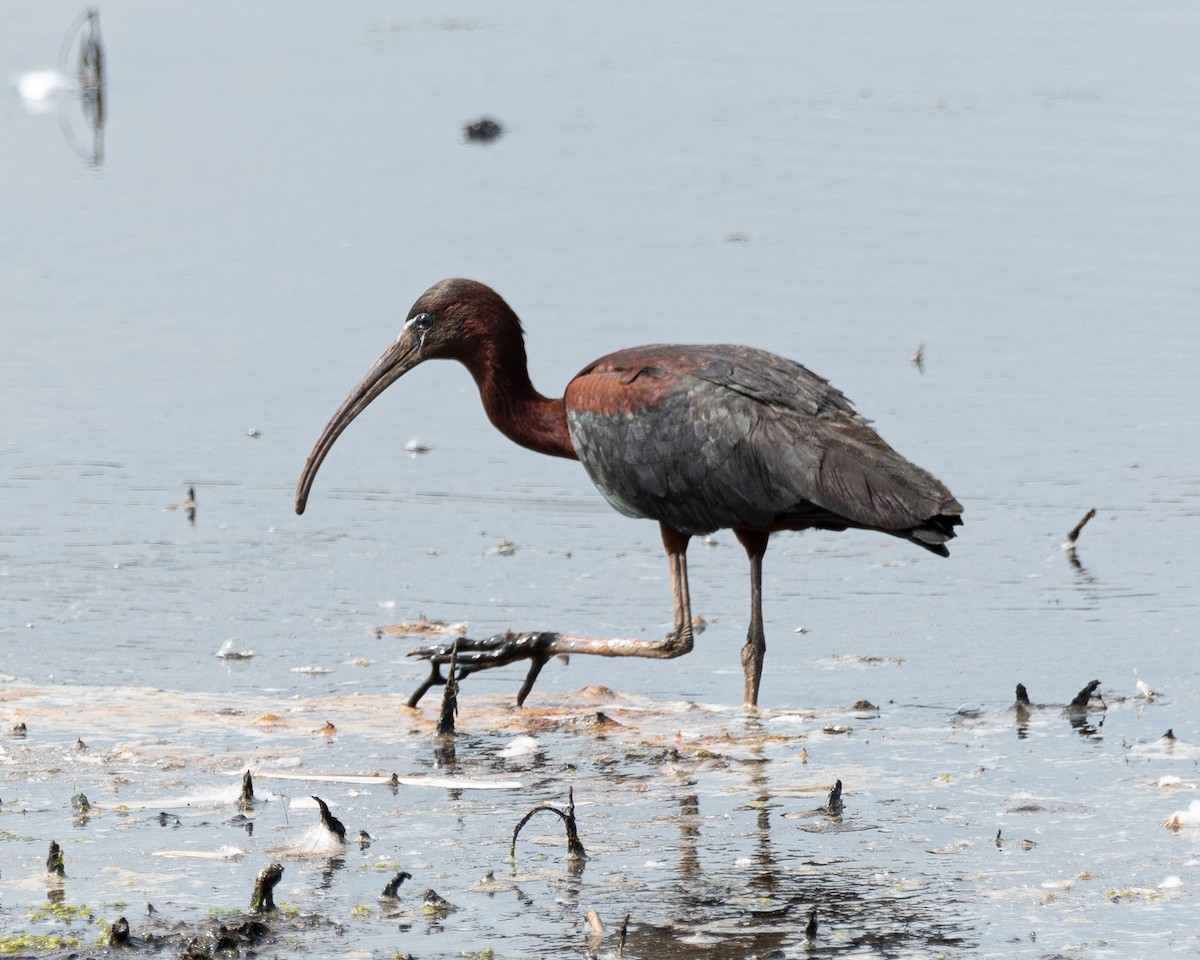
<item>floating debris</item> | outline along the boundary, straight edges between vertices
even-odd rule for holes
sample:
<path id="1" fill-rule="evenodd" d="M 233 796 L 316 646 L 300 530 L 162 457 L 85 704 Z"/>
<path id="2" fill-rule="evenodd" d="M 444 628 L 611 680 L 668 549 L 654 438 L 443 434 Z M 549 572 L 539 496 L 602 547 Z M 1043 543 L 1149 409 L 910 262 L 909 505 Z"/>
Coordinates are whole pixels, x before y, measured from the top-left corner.
<path id="1" fill-rule="evenodd" d="M 401 777 L 395 774 L 345 774 L 297 773 L 259 769 L 257 776 L 260 780 L 269 779 L 310 782 L 343 783 L 362 785 L 378 784 L 393 787 L 399 786 L 426 787 L 441 789 L 473 789 L 484 790 L 507 789 L 521 789 L 524 785 L 520 781 L 506 780 L 491 780 L 463 777 L 453 777 L 417 776 Z"/>
<path id="2" fill-rule="evenodd" d="M 539 743 L 533 736 L 522 735 L 513 739 L 503 748 L 496 752 L 496 756 L 508 759 L 532 755 L 538 753 L 540 749 Z"/>
<path id="3" fill-rule="evenodd" d="M 510 860 L 515 860 L 515 851 L 517 839 L 522 828 L 537 812 L 546 811 L 558 815 L 564 822 L 566 830 L 569 862 L 578 864 L 587 859 L 587 855 L 578 834 L 574 811 L 573 788 L 568 787 L 568 805 L 566 811 L 547 804 L 538 805 L 523 817 L 514 829 L 510 849 Z"/>
<path id="4" fill-rule="evenodd" d="M 487 144 L 496 141 L 503 133 L 503 129 L 500 123 L 489 117 L 485 116 L 480 119 L 464 126 L 464 134 L 467 141 Z"/>
<path id="5" fill-rule="evenodd" d="M 870 668 L 888 665 L 900 665 L 904 662 L 903 658 L 891 657 L 879 655 L 864 655 L 851 654 L 847 655 L 836 655 L 823 658 L 816 661 L 819 666 L 827 668 L 853 667 L 860 668 Z"/>
<path id="6" fill-rule="evenodd" d="M 422 455 L 431 451 L 432 447 L 415 438 L 408 441 L 405 445 L 405 450 L 411 454 L 414 459 L 418 456 Z"/>
<path id="7" fill-rule="evenodd" d="M 168 505 L 166 509 L 172 511 L 182 510 L 186 513 L 189 523 L 194 525 L 196 517 L 196 496 L 194 486 L 189 486 L 187 492 L 187 498 L 182 501 Z"/>
<path id="8" fill-rule="evenodd" d="M 283 866 L 278 862 L 272 862 L 269 866 L 260 871 L 254 885 L 250 905 L 250 911 L 258 914 L 276 911 L 273 893 L 275 888 L 281 880 L 284 870 Z"/>
<path id="9" fill-rule="evenodd" d="M 229 862 L 239 862 L 245 855 L 246 851 L 239 847 L 228 845 L 223 845 L 214 851 L 190 850 L 160 850 L 152 851 L 151 855 L 166 858 Z"/>
<path id="10" fill-rule="evenodd" d="M 449 623 L 444 621 L 427 619 L 422 612 L 417 622 L 405 622 L 384 626 L 377 630 L 377 634 L 400 635 L 424 635 L 445 636 L 464 635 L 468 628 L 468 622 Z"/>
<path id="11" fill-rule="evenodd" d="M 224 642 L 216 654 L 217 658 L 230 661 L 239 660 L 247 660 L 256 656 L 252 650 L 234 650 L 235 638 L 230 638 Z"/>
<path id="12" fill-rule="evenodd" d="M 1137 691 L 1136 696 L 1151 703 L 1161 695 L 1150 688 L 1150 686 L 1141 678 L 1137 668 L 1133 668 L 1133 674 Z"/>
<path id="13" fill-rule="evenodd" d="M 925 343 L 921 342 L 910 356 L 910 363 L 917 368 L 918 372 L 922 374 L 925 372 Z"/>
<path id="14" fill-rule="evenodd" d="M 1174 812 L 1163 822 L 1163 826 L 1173 831 L 1177 831 L 1187 828 L 1200 827 L 1200 801 L 1192 801 L 1187 809 Z"/>
<path id="15" fill-rule="evenodd" d="M 493 555 L 507 557 L 515 555 L 516 549 L 516 545 L 513 541 L 505 540 L 483 552 L 485 556 Z"/>
<path id="16" fill-rule="evenodd" d="M 26 72 L 17 78 L 17 91 L 27 111 L 32 114 L 50 113 L 55 109 L 57 101 L 75 91 L 75 86 L 69 78 L 56 70 L 47 69 Z"/>

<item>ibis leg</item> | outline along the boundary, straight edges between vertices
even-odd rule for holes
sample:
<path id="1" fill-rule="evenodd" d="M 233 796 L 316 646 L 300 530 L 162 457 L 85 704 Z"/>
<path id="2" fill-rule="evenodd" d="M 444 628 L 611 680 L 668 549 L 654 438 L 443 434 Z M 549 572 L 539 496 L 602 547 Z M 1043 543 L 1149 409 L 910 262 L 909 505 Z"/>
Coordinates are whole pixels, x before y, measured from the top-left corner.
<path id="1" fill-rule="evenodd" d="M 750 562 L 751 600 L 751 613 L 746 642 L 741 651 L 740 657 L 745 677 L 744 700 L 746 707 L 753 707 L 757 705 L 766 645 L 762 617 L 761 577 L 762 560 L 768 546 L 769 534 L 761 531 L 737 528 L 735 534 L 747 552 Z"/>
<path id="2" fill-rule="evenodd" d="M 675 658 L 691 652 L 693 639 L 686 557 L 690 536 L 660 524 L 664 547 L 668 555 L 672 592 L 674 623 L 672 631 L 663 639 L 582 637 L 554 632 L 526 633 L 508 633 L 478 640 L 463 638 L 458 639 L 458 678 L 462 679 L 471 673 L 523 660 L 530 660 L 530 669 L 518 697 L 518 705 L 522 704 L 529 693 L 543 665 L 555 655 L 585 654 L 612 657 Z M 411 651 L 409 655 L 429 660 L 432 665 L 431 675 L 408 700 L 413 707 L 431 687 L 445 682 L 437 667 L 450 661 L 450 645 L 431 645 Z"/>

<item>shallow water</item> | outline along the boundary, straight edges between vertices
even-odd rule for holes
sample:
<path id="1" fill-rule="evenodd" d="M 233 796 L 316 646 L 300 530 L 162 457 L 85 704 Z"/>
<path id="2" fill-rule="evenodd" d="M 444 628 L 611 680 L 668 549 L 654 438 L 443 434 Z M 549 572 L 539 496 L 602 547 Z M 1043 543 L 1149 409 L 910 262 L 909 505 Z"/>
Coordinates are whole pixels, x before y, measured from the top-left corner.
<path id="1" fill-rule="evenodd" d="M 434 703 L 412 716 L 398 706 L 425 675 L 405 639 L 378 630 L 420 616 L 467 622 L 473 637 L 513 628 L 657 637 L 670 621 L 669 584 L 656 528 L 613 514 L 577 467 L 516 449 L 487 424 L 467 374 L 451 364 L 419 368 L 350 428 L 322 469 L 305 517 L 291 514 L 291 494 L 306 452 L 337 403 L 396 332 L 413 298 L 442 275 L 470 275 L 496 286 L 524 318 L 535 385 L 552 394 L 591 357 L 641 341 L 749 342 L 797 358 L 842 387 L 894 446 L 944 479 L 967 509 L 948 562 L 868 534 L 778 536 L 766 560 L 765 729 L 785 738 L 764 741 L 739 710 L 747 576 L 740 547 L 726 534 L 691 549 L 693 609 L 708 622 L 693 654 L 669 664 L 583 658 L 547 666 L 528 704 L 573 714 L 595 709 L 572 691 L 599 682 L 648 707 L 616 742 L 500 710 L 520 686 L 519 668 L 471 677 L 464 686 L 458 764 L 469 775 L 517 773 L 526 786 L 508 795 L 321 790 L 417 879 L 465 907 L 413 945 L 375 907 L 384 878 L 353 850 L 322 888 L 323 864 L 288 864 L 281 897 L 352 932 L 293 931 L 376 953 L 555 955 L 586 950 L 581 915 L 594 907 L 611 927 L 630 912 L 629 956 L 674 956 L 694 938 L 707 955 L 801 954 L 804 910 L 818 903 L 830 953 L 1098 956 L 1197 950 L 1187 919 L 1200 845 L 1159 825 L 1187 796 L 1146 785 L 1169 773 L 1197 783 L 1195 757 L 1148 748 L 1170 727 L 1183 743 L 1200 743 L 1200 673 L 1193 651 L 1200 502 L 1197 358 L 1197 11 L 1189 4 L 881 8 L 840 2 L 694 12 L 673 4 L 588 11 L 519 5 L 238 6 L 152 11 L 118 2 L 100 10 L 108 64 L 103 162 L 88 162 L 83 110 L 71 94 L 34 113 L 17 96 L 17 76 L 54 67 L 78 7 L 10 1 L 0 42 L 0 199 L 0 675 L 0 731 L 27 722 L 25 741 L 1 740 L 0 828 L 30 839 L 0 843 L 0 924 L 25 929 L 50 838 L 68 849 L 68 902 L 169 901 L 171 922 L 242 905 L 272 843 L 261 828 L 240 864 L 171 863 L 155 887 L 103 869 L 142 871 L 164 828 L 111 810 L 76 825 L 68 801 L 76 791 L 155 798 L 214 790 L 279 756 L 310 771 L 432 771 Z M 556 822 L 531 824 L 556 840 L 518 860 L 520 885 L 539 906 L 471 890 L 487 869 L 508 877 L 505 831 L 534 802 L 562 802 L 572 782 L 591 859 L 581 880 L 565 872 Z M 1064 702 L 1094 676 L 1113 707 L 1092 735 L 1045 710 L 1020 740 L 1005 710 L 1019 681 L 1038 699 Z M 817 806 L 835 777 L 846 782 L 849 820 L 872 829 L 813 833 L 782 813 Z M 721 764 L 679 781 L 662 775 L 662 749 L 715 740 Z M 204 850 L 231 842 L 221 807 L 180 821 Z M 843 736 L 818 732 L 862 697 L 882 706 L 881 716 Z M 494 752 L 527 731 L 539 737 L 543 759 L 503 763 Z M 461 126 L 488 113 L 506 127 L 490 147 L 464 143 Z M 788 907 L 759 934 L 753 918 L 764 887 Z M 1058 545 L 1090 506 L 1075 569 Z M 1133 668 L 1165 697 L 1136 706 Z M 254 725 L 250 718 L 295 709 L 292 725 Z M 717 712 L 676 713 L 684 701 L 721 705 Z M 284 825 L 280 800 L 257 815 Z M 252 659 L 215 657 L 227 641 Z M 195 521 L 176 508 L 195 489 Z M 924 343 L 923 373 L 907 358 Z"/>

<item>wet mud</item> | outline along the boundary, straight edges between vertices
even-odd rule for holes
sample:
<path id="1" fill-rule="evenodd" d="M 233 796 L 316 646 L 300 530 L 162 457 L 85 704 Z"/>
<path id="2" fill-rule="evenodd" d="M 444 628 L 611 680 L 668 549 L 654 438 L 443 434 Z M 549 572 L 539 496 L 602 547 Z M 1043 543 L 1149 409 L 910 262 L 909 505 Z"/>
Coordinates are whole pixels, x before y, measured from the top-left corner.
<path id="1" fill-rule="evenodd" d="M 1199 785 L 1200 750 L 1173 737 L 1154 736 L 1154 705 L 1114 690 L 1085 707 L 1029 703 L 967 713 L 928 706 L 854 704 L 841 711 L 746 712 L 701 703 L 652 701 L 592 686 L 522 712 L 488 698 L 463 697 L 456 736 L 436 736 L 437 710 L 410 710 L 389 696 L 288 699 L 188 695 L 151 688 L 3 688 L 0 693 L 4 730 L 26 725 L 0 742 L 0 950 L 19 955 L 219 955 L 230 948 L 271 957 L 354 948 L 361 956 L 614 956 L 625 917 L 624 957 L 970 956 L 1049 956 L 1077 941 L 1079 926 L 1118 914 L 1131 944 L 1157 944 L 1168 930 L 1188 938 L 1200 831 L 1163 822 Z M 1116 846 L 1088 842 L 1100 827 L 1128 839 Z M 1077 771 L 1069 789 L 1054 771 L 1065 763 Z M 59 869 L 46 869 L 49 841 L 58 845 Z M 578 828 L 573 843 L 563 839 L 563 824 Z"/>

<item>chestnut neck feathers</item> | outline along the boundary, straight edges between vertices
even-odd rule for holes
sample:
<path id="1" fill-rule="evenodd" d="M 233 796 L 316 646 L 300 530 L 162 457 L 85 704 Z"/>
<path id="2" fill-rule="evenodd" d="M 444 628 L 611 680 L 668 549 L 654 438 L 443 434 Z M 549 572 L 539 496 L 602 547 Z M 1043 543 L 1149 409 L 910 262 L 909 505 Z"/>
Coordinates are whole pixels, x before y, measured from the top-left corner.
<path id="1" fill-rule="evenodd" d="M 479 283 L 475 289 L 457 303 L 460 320 L 458 343 L 452 355 L 467 367 L 477 384 L 485 411 L 493 425 L 513 441 L 536 452 L 577 460 L 568 432 L 563 398 L 546 398 L 534 388 L 529 377 L 522 327 L 517 316 L 499 295 Z"/>

